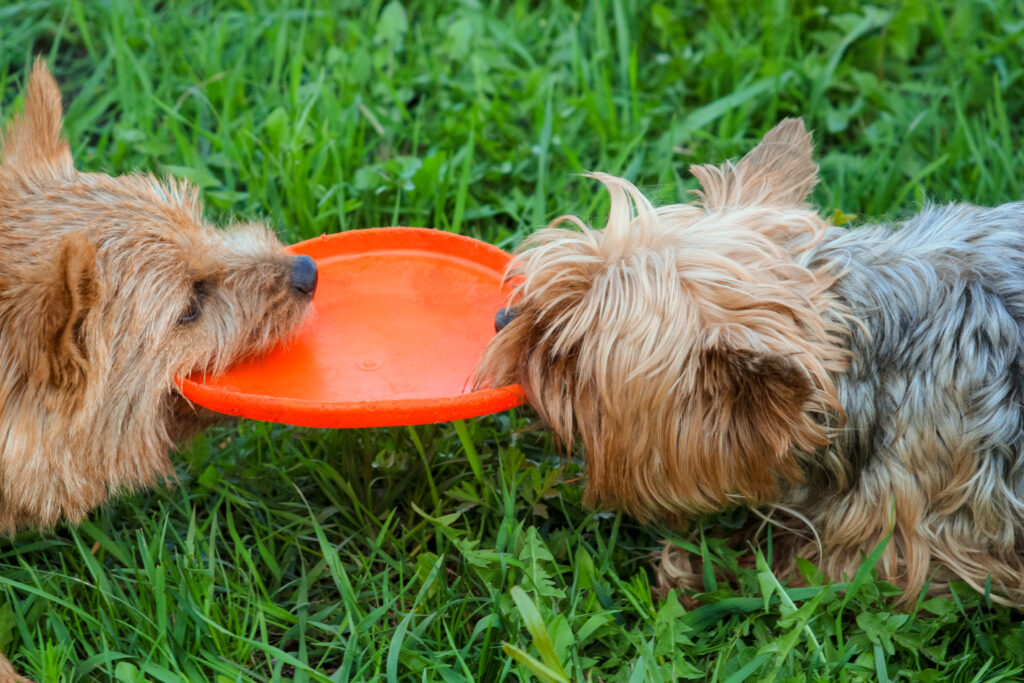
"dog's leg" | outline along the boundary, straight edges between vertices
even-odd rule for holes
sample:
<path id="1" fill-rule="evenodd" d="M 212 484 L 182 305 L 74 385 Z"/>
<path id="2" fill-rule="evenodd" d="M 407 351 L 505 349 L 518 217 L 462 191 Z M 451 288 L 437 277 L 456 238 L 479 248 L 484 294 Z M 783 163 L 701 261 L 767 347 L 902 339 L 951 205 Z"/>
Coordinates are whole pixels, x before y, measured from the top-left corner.
<path id="1" fill-rule="evenodd" d="M 655 572 L 656 584 L 653 591 L 655 596 L 661 599 L 672 589 L 680 590 L 680 598 L 685 606 L 690 609 L 695 608 L 698 604 L 691 594 L 704 592 L 704 582 L 702 569 L 699 558 L 684 550 L 671 541 L 664 541 L 660 555 L 655 562 Z"/>
<path id="2" fill-rule="evenodd" d="M 797 569 L 796 558 L 801 557 L 816 562 L 820 561 L 817 542 L 813 534 L 801 520 L 779 515 L 774 521 L 771 529 L 766 528 L 768 522 L 756 516 L 745 526 L 731 536 L 728 543 L 729 547 L 748 551 L 736 559 L 740 568 L 752 568 L 757 565 L 753 548 L 758 548 L 767 554 L 767 534 L 771 533 L 771 569 L 778 578 L 790 586 L 807 585 Z M 664 596 L 671 588 L 680 590 L 682 603 L 689 608 L 697 605 L 691 594 L 705 592 L 705 570 L 703 558 L 686 551 L 673 541 L 664 541 L 660 555 L 655 562 L 656 585 L 654 591 L 657 596 Z M 738 578 L 730 571 L 715 565 L 714 570 L 715 581 L 738 588 Z"/>
<path id="3" fill-rule="evenodd" d="M 979 536 L 971 526 L 954 519 L 936 520 L 932 525 L 931 537 L 933 552 L 940 564 L 953 574 L 947 578 L 962 580 L 981 594 L 988 594 L 990 601 L 1021 609 L 1024 604 L 1024 560 L 1017 545 L 1007 540 L 1000 543 L 990 537 Z"/>
<path id="4" fill-rule="evenodd" d="M 169 435 L 173 443 L 181 444 L 213 425 L 229 422 L 231 418 L 225 415 L 214 412 L 190 402 L 179 394 L 176 393 L 168 399 L 166 423 Z"/>
<path id="5" fill-rule="evenodd" d="M 32 681 L 17 674 L 12 664 L 0 653 L 0 683 L 33 683 Z"/>

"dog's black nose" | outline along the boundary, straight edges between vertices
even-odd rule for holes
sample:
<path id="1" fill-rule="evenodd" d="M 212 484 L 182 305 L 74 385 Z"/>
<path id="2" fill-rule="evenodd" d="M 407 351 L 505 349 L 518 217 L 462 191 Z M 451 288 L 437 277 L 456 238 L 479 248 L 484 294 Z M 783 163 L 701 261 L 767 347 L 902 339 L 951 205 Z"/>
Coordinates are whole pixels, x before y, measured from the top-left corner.
<path id="1" fill-rule="evenodd" d="M 513 307 L 505 307 L 500 309 L 495 316 L 495 331 L 499 332 L 517 317 L 518 313 Z"/>
<path id="2" fill-rule="evenodd" d="M 304 255 L 294 257 L 290 279 L 291 285 L 298 292 L 307 296 L 312 296 L 316 289 L 318 278 L 317 266 L 312 258 Z"/>

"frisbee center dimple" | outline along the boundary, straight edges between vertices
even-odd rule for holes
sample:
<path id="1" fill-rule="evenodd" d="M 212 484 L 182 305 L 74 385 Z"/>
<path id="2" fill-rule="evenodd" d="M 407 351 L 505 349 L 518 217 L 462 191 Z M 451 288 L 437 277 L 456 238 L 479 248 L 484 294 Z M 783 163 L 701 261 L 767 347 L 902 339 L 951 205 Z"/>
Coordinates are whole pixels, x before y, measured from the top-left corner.
<path id="1" fill-rule="evenodd" d="M 384 364 L 382 360 L 369 358 L 368 359 L 364 359 L 357 362 L 357 368 L 364 371 L 372 371 L 380 369 Z"/>

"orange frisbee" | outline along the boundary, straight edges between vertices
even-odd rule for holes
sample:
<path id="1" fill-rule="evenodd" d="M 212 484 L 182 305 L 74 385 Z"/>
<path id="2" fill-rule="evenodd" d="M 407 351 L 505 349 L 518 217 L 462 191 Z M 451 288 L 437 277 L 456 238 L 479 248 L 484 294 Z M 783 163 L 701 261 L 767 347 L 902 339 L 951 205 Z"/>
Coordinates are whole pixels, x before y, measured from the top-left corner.
<path id="1" fill-rule="evenodd" d="M 523 404 L 524 396 L 518 385 L 471 392 L 472 373 L 486 344 L 494 336 L 494 315 L 507 301 L 502 278 L 511 256 L 498 248 L 475 239 L 437 230 L 398 227 L 357 230 L 324 236 L 287 247 L 290 253 L 308 255 L 317 263 L 319 278 L 311 315 L 294 339 L 262 356 L 240 362 L 221 375 L 178 379 L 184 395 L 198 404 L 220 413 L 287 424 L 317 427 L 367 427 L 424 424 L 472 417 L 501 411 Z"/>

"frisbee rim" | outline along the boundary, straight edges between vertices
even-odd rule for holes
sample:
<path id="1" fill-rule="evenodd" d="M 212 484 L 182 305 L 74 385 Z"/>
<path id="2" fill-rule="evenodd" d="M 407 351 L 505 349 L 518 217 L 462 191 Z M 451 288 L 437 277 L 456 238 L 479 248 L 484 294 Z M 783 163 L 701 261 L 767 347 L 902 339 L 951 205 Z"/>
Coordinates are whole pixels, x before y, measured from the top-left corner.
<path id="1" fill-rule="evenodd" d="M 348 401 L 327 401 L 244 392 L 229 388 L 208 385 L 193 376 L 176 378 L 176 384 L 185 398 L 203 407 L 226 415 L 290 425 L 327 428 L 381 427 L 428 424 L 488 415 L 517 407 L 525 403 L 525 394 L 520 384 L 440 396 Z M 323 246 L 340 239 L 362 240 L 371 243 L 382 238 L 394 241 L 394 246 L 381 245 L 364 251 L 334 252 L 338 256 L 348 253 L 360 255 L 376 252 L 411 251 L 429 253 L 447 253 L 440 250 L 423 248 L 422 242 L 459 244 L 462 250 L 454 257 L 497 272 L 502 276 L 513 256 L 493 245 L 467 236 L 432 229 L 396 226 L 363 229 L 325 235 L 291 245 L 285 249 L 290 253 L 331 258 L 332 253 L 322 253 Z M 402 246 L 401 241 L 414 243 Z"/>

